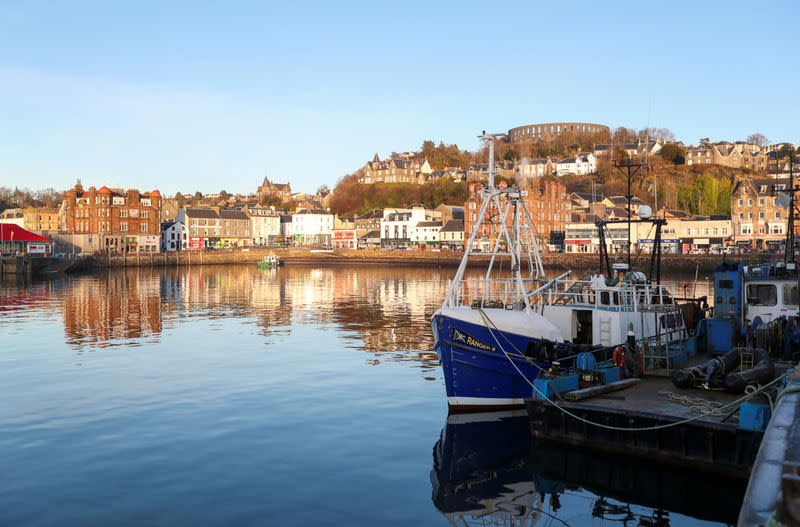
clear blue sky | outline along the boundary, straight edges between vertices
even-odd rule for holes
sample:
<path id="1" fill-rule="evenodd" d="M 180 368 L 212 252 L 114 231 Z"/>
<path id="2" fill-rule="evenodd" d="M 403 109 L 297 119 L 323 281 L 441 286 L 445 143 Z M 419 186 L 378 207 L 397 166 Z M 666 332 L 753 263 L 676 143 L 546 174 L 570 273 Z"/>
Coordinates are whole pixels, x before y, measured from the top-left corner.
<path id="1" fill-rule="evenodd" d="M 87 184 L 161 189 L 165 191 L 253 192 L 266 173 L 275 181 L 290 180 L 294 190 L 311 191 L 359 168 L 372 155 L 417 148 L 426 137 L 475 149 L 480 130 L 501 131 L 525 123 L 578 120 L 633 127 L 669 127 L 687 144 L 703 137 L 736 140 L 758 131 L 775 141 L 799 142 L 800 10 L 795 2 L 503 2 L 285 2 L 144 2 L 25 1 L 0 3 L 0 185 L 66 188 L 79 177 Z"/>

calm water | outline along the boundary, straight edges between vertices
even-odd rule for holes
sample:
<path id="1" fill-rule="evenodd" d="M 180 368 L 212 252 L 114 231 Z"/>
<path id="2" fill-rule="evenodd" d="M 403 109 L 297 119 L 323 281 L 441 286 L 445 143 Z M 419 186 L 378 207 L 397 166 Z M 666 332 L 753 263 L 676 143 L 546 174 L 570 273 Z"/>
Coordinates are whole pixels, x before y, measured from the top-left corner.
<path id="1" fill-rule="evenodd" d="M 666 510 L 672 526 L 734 521 L 742 487 L 557 447 L 531 444 L 524 417 L 501 415 L 448 419 L 441 377 L 427 321 L 440 302 L 452 270 L 375 267 L 340 268 L 286 267 L 268 272 L 234 265 L 205 268 L 115 271 L 22 284 L 13 281 L 0 283 L 0 474 L 0 525 L 407 525 L 412 524 L 591 525 L 606 517 L 635 525 Z M 710 497 L 702 488 L 718 489 Z"/>

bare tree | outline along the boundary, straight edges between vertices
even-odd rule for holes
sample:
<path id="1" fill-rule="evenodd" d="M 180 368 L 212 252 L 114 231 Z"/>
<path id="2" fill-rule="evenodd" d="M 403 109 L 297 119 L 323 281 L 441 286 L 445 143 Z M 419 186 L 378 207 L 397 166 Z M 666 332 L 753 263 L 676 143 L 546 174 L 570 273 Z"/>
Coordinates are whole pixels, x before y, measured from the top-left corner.
<path id="1" fill-rule="evenodd" d="M 768 140 L 766 136 L 760 133 L 753 133 L 747 137 L 746 141 L 749 143 L 754 144 L 759 146 L 763 146 L 767 144 Z"/>

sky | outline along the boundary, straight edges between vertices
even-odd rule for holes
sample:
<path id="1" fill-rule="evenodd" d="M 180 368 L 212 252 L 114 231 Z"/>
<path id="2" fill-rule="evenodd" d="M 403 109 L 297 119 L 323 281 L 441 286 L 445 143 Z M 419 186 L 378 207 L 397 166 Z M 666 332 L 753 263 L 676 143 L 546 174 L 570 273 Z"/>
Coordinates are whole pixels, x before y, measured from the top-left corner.
<path id="1" fill-rule="evenodd" d="M 649 126 L 670 128 L 685 144 L 696 143 L 700 137 L 734 141 L 758 131 L 773 141 L 799 142 L 800 8 L 796 2 L 481 2 L 322 2 L 84 1 L 0 1 L 0 186 L 66 189 L 79 178 L 86 185 L 181 191 L 253 193 L 266 174 L 274 182 L 290 181 L 294 191 L 312 192 L 359 168 L 374 155 L 416 149 L 427 138 L 476 150 L 480 131 L 502 132 L 525 123 L 578 121 L 639 128 Z"/>

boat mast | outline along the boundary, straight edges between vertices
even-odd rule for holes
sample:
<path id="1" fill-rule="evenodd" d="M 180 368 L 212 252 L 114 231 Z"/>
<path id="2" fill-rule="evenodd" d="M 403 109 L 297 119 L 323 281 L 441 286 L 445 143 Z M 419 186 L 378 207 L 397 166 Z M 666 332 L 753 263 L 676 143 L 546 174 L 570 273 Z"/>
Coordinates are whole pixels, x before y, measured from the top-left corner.
<path id="1" fill-rule="evenodd" d="M 789 205 L 788 224 L 785 254 L 785 263 L 795 263 L 795 235 L 794 231 L 795 215 L 795 185 L 793 171 L 794 158 L 795 154 L 794 149 L 790 147 L 788 148 L 789 174 Z"/>
<path id="2" fill-rule="evenodd" d="M 633 194 L 632 196 L 632 179 L 644 165 L 641 163 L 633 163 L 629 160 L 623 163 L 616 162 L 614 166 L 618 171 L 626 177 L 627 185 L 627 192 L 626 196 L 627 202 L 627 260 L 628 270 L 631 270 L 631 211 Z"/>

